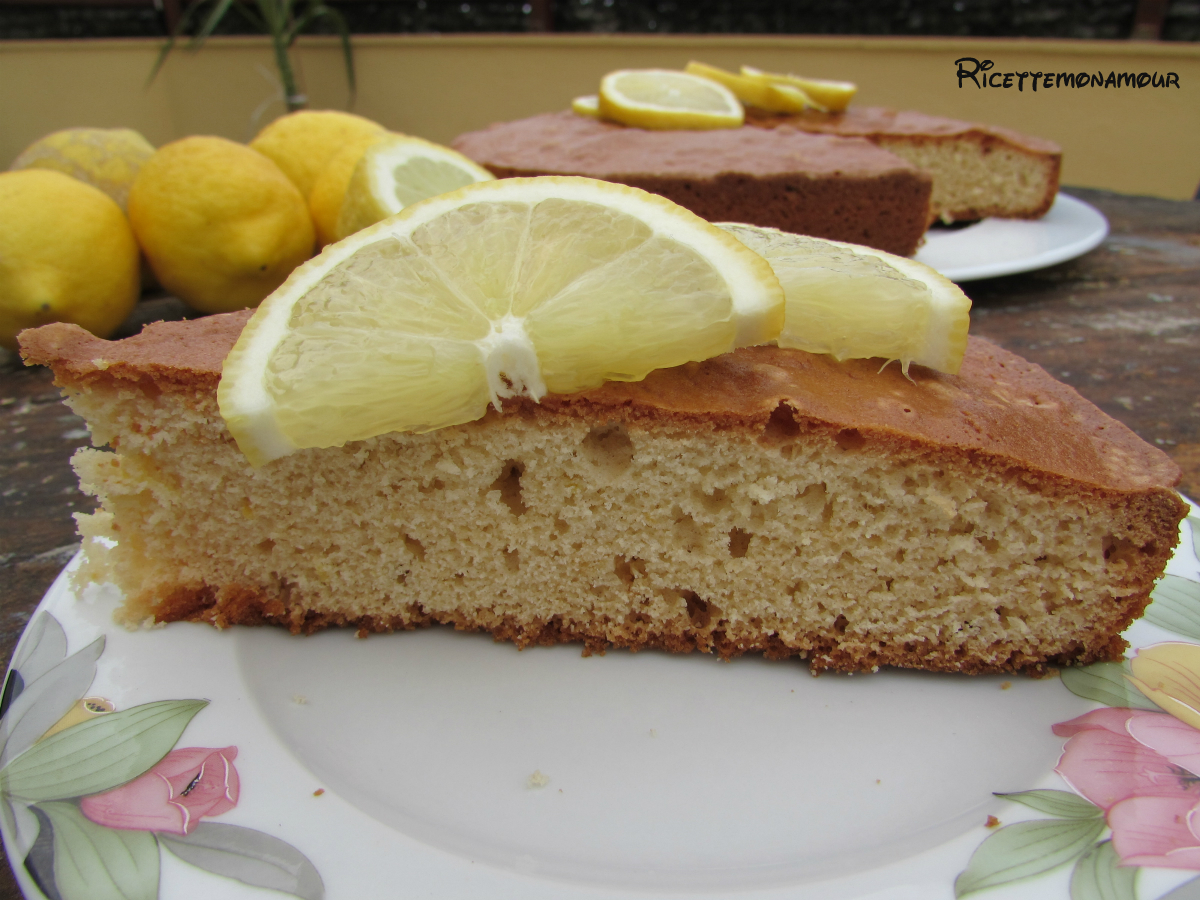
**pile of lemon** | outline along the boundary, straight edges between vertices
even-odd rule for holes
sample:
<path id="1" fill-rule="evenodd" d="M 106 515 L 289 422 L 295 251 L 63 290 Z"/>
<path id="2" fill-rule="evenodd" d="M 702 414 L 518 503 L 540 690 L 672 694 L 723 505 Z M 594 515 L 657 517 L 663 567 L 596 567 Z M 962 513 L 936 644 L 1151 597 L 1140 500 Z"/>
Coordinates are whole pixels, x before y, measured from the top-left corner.
<path id="1" fill-rule="evenodd" d="M 655 369 L 701 360 L 744 346 L 768 343 L 846 358 L 876 357 L 956 372 L 966 349 L 970 302 L 956 286 L 922 264 L 871 249 L 738 224 L 714 225 L 661 197 L 619 184 L 574 177 L 496 178 L 449 148 L 389 132 L 370 120 L 337 112 L 300 112 L 276 120 L 246 146 L 217 137 L 188 137 L 155 149 L 133 131 L 78 129 L 52 134 L 28 149 L 0 179 L 0 344 L 11 348 L 20 329 L 54 321 L 75 322 L 103 337 L 116 329 L 138 300 L 140 257 L 161 286 L 204 313 L 258 306 L 225 362 L 217 400 L 232 435 L 255 466 L 309 447 L 328 447 L 393 431 L 425 431 L 477 419 L 506 398 L 582 391 L 612 380 L 639 380 Z M 656 99 L 660 109 L 686 119 L 704 104 L 684 90 Z M 623 92 L 657 81 L 640 75 L 614 79 Z M 710 78 L 676 73 L 721 88 Z M 602 107 L 619 93 L 601 92 Z"/>
<path id="2" fill-rule="evenodd" d="M 392 132 L 365 118 L 335 111 L 302 111 L 273 121 L 247 145 L 217 137 L 195 135 L 156 148 L 130 129 L 72 128 L 50 134 L 28 147 L 0 177 L 0 346 L 15 350 L 19 331 L 51 322 L 73 322 L 104 338 L 111 335 L 132 311 L 145 285 L 155 283 L 201 312 L 224 312 L 257 305 L 318 249 L 401 210 L 406 204 L 493 177 L 485 170 L 448 148 Z"/>

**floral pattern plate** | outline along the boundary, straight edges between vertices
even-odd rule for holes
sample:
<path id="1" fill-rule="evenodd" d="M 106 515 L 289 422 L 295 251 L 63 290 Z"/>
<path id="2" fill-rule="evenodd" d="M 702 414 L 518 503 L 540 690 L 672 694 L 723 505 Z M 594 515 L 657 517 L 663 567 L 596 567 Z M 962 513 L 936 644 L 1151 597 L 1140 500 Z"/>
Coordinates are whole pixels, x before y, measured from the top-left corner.
<path id="1" fill-rule="evenodd" d="M 20 642 L 0 700 L 0 826 L 12 868 L 29 900 L 234 900 L 238 898 L 511 898 L 515 900 L 629 900 L 694 896 L 764 900 L 993 900 L 1183 900 L 1200 897 L 1200 570 L 1192 530 L 1200 518 L 1195 510 L 1146 618 L 1130 629 L 1131 661 L 1068 671 L 1060 678 L 957 677 L 905 672 L 810 678 L 802 664 L 616 652 L 585 658 L 572 646 L 526 650 L 443 629 L 358 639 L 342 630 L 300 639 L 273 629 L 217 630 L 189 623 L 129 633 L 111 623 L 116 591 L 100 584 L 74 591 L 65 575 L 50 590 Z"/>

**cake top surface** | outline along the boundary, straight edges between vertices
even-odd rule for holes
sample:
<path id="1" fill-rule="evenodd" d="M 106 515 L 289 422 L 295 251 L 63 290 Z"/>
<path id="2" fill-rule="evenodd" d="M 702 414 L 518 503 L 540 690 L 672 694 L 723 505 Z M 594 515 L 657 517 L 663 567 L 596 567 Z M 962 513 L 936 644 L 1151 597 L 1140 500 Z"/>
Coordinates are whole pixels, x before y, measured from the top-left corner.
<path id="1" fill-rule="evenodd" d="M 851 107 L 842 113 L 824 113 L 811 109 L 797 115 L 775 115 L 748 111 L 747 122 L 755 124 L 796 127 L 803 130 L 833 135 L 876 138 L 881 137 L 951 137 L 974 133 L 997 137 L 1036 153 L 1061 154 L 1060 145 L 1043 138 L 1027 135 L 1005 127 L 968 122 L 909 110 L 895 110 L 883 107 Z"/>
<path id="2" fill-rule="evenodd" d="M 636 175 L 710 177 L 733 172 L 761 177 L 802 172 L 814 175 L 870 175 L 899 170 L 916 170 L 909 163 L 863 139 L 809 134 L 789 128 L 770 129 L 746 128 L 735 129 L 651 131 L 597 120 L 566 111 L 491 125 L 485 129 L 460 135 L 451 146 L 481 164 L 502 168 L 556 174 L 574 174 L 600 178 Z"/>
<path id="3" fill-rule="evenodd" d="M 983 339 L 971 337 L 961 372 L 956 377 L 913 366 L 907 379 L 894 364 L 880 370 L 880 360 L 835 361 L 830 357 L 771 347 L 749 347 L 707 361 L 654 372 L 640 383 L 611 383 L 578 395 L 545 397 L 538 408 L 545 416 L 622 408 L 630 415 L 653 419 L 766 427 L 781 406 L 790 410 L 785 426 L 806 422 L 822 427 L 855 430 L 862 436 L 1011 460 L 1013 464 L 1107 490 L 1130 491 L 1172 487 L 1179 480 L 1179 468 L 1165 455 L 1035 365 Z M 22 354 L 28 362 L 51 365 L 61 386 L 78 389 L 127 381 L 149 383 L 164 391 L 215 391 L 223 361 L 251 313 L 246 311 L 188 321 L 150 324 L 138 335 L 119 341 L 103 341 L 75 325 L 54 324 L 21 333 Z"/>

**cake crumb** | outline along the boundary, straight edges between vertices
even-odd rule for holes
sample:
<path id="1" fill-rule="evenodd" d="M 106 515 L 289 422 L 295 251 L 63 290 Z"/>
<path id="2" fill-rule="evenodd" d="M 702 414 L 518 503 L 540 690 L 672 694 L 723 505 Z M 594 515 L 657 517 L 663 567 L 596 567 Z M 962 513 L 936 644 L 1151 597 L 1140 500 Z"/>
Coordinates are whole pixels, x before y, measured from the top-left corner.
<path id="1" fill-rule="evenodd" d="M 535 770 L 528 778 L 527 785 L 530 789 L 536 789 L 541 788 L 549 784 L 550 778 L 539 770 Z"/>
<path id="2" fill-rule="evenodd" d="M 306 705 L 308 702 L 308 698 L 304 695 L 298 693 L 293 695 L 291 699 L 294 704 L 299 705 Z"/>
<path id="3" fill-rule="evenodd" d="M 313 797 L 318 797 L 322 796 L 325 792 L 325 788 L 317 788 L 313 793 Z"/>
<path id="4" fill-rule="evenodd" d="M 881 779 L 876 779 L 876 784 L 881 784 Z"/>
<path id="5" fill-rule="evenodd" d="M 1005 681 L 1001 683 L 1000 688 L 1002 690 L 1009 690 L 1012 686 L 1012 681 Z"/>
<path id="6" fill-rule="evenodd" d="M 988 815 L 984 826 L 990 829 L 998 827 L 1000 824 L 1000 820 L 993 815 Z"/>

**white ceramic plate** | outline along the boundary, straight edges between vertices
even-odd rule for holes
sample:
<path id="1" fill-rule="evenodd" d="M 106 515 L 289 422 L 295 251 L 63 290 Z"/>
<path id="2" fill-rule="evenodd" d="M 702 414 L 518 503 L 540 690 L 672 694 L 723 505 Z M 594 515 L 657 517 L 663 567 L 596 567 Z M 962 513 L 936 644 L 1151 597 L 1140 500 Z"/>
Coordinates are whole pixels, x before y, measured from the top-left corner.
<path id="1" fill-rule="evenodd" d="M 1098 246 L 1108 234 L 1108 223 L 1102 213 L 1087 203 L 1060 192 L 1044 218 L 1030 221 L 1011 219 L 989 218 L 960 229 L 932 228 L 926 233 L 925 242 L 913 258 L 936 269 L 952 281 L 962 282 L 1032 271 L 1073 259 Z"/>
<path id="2" fill-rule="evenodd" d="M 89 889 L 64 900 L 101 895 L 87 878 L 143 879 L 139 896 L 199 900 L 282 897 L 242 882 L 273 885 L 310 899 L 635 900 L 668 897 L 744 898 L 758 900 L 951 900 L 956 878 L 989 834 L 988 816 L 1008 823 L 1045 816 L 992 793 L 1066 787 L 1053 770 L 1064 743 L 1050 727 L 1097 707 L 1052 678 L 946 676 L 898 671 L 812 678 L 802 663 L 622 652 L 583 658 L 577 645 L 526 650 L 442 628 L 360 639 L 341 629 L 302 639 L 278 630 L 178 624 L 131 633 L 113 625 L 114 589 L 90 584 L 78 599 L 63 576 L 48 593 L 14 656 L 25 685 L 0 726 L 13 759 L 0 779 L 5 844 L 23 890 L 41 900 L 23 861 L 32 852 L 63 889 L 76 862 Z M 102 788 L 103 768 L 88 761 L 104 737 L 113 762 L 141 752 L 151 762 L 172 746 L 185 757 L 173 792 L 151 772 L 81 816 L 78 795 Z M 1070 866 L 982 893 L 985 900 L 1067 900 Z M 33 738 L 80 696 L 106 699 L 116 708 L 34 744 Z M 1143 868 L 1140 897 L 1157 898 L 1196 873 Z M 1190 584 L 1200 576 L 1187 523 L 1169 572 Z M 38 805 L 53 812 L 54 859 L 33 846 Z M 151 731 L 132 720 L 148 710 L 175 717 L 175 732 Z M 1178 637 L 1143 621 L 1130 630 L 1135 646 Z M 169 832 L 181 809 L 202 825 L 187 837 Z M 114 854 L 141 858 L 140 868 L 110 862 Z M 144 870 L 161 865 L 156 895 Z M 108 827 L 119 813 L 126 829 Z"/>

